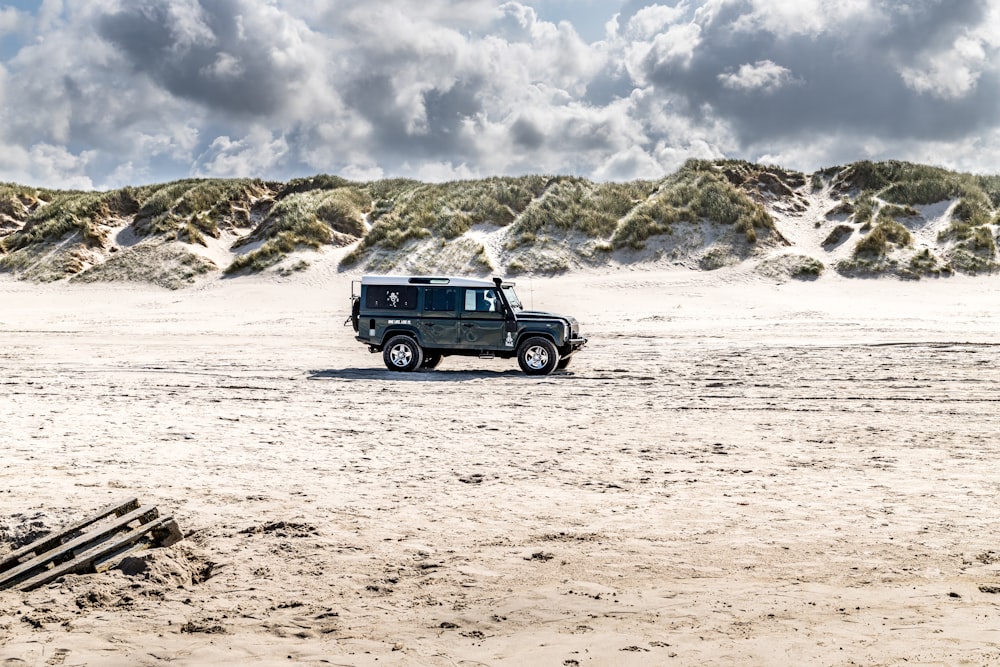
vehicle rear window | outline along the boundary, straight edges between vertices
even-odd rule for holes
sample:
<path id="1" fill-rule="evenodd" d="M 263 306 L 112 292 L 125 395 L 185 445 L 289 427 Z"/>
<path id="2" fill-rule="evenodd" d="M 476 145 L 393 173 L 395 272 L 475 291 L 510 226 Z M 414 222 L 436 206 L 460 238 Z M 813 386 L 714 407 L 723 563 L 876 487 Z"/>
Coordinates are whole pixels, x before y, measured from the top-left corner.
<path id="1" fill-rule="evenodd" d="M 452 288 L 426 288 L 424 296 L 424 311 L 444 311 L 451 312 L 455 310 L 456 298 L 456 289 Z"/>
<path id="2" fill-rule="evenodd" d="M 412 286 L 369 285 L 366 291 L 365 306 L 370 309 L 416 310 L 417 288 Z"/>

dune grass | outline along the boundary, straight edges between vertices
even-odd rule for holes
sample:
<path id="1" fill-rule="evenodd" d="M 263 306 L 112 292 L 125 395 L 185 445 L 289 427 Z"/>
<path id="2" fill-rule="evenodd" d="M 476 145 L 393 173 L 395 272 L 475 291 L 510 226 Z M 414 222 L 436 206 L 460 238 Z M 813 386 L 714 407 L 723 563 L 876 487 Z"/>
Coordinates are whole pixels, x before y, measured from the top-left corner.
<path id="1" fill-rule="evenodd" d="M 721 225 L 732 226 L 742 232 L 749 243 L 757 242 L 757 229 L 774 230 L 774 221 L 763 205 L 755 201 L 721 174 L 715 163 L 690 159 L 681 170 L 663 180 L 655 194 L 639 204 L 616 229 L 611 239 L 614 248 L 642 249 L 651 237 L 664 234 L 671 234 L 675 225 L 683 222 L 692 223 L 702 220 Z"/>
<path id="2" fill-rule="evenodd" d="M 636 181 L 625 183 L 594 183 L 585 179 L 572 177 L 563 177 L 551 179 L 544 194 L 527 208 L 511 229 L 512 246 L 527 245 L 540 236 L 547 234 L 574 232 L 589 238 L 606 239 L 614 232 L 621 218 L 657 190 L 654 181 Z"/>
<path id="3" fill-rule="evenodd" d="M 321 244 L 331 243 L 334 234 L 359 238 L 365 234 L 364 216 L 373 208 L 371 198 L 363 191 L 352 185 L 329 190 L 319 189 L 292 192 L 286 196 L 284 192 L 280 193 L 278 199 L 269 209 L 266 216 L 253 232 L 236 243 L 234 247 L 241 247 L 251 242 L 270 239 L 283 232 L 290 232 L 299 237 L 311 239 Z"/>
<path id="4" fill-rule="evenodd" d="M 918 276 L 931 276 L 935 277 L 952 274 L 953 270 L 950 265 L 942 264 L 938 257 L 928 248 L 925 248 L 920 251 L 911 257 L 908 268 L 909 271 Z"/>
<path id="5" fill-rule="evenodd" d="M 291 252 L 306 247 L 315 249 L 321 246 L 322 242 L 308 235 L 299 235 L 294 231 L 288 230 L 280 232 L 262 244 L 259 248 L 235 258 L 228 267 L 224 270 L 224 274 L 231 275 L 241 272 L 259 272 L 279 263 Z"/>
<path id="6" fill-rule="evenodd" d="M 57 242 L 72 233 L 79 233 L 83 242 L 88 245 L 100 247 L 106 240 L 106 234 L 100 227 L 113 217 L 123 217 L 134 214 L 139 209 L 138 190 L 133 187 L 107 192 L 68 192 L 46 193 L 51 197 L 46 203 L 36 206 L 25 215 L 23 228 L 1 239 L 0 244 L 4 252 L 13 252 L 36 244 Z"/>
<path id="7" fill-rule="evenodd" d="M 898 246 L 909 246 L 912 242 L 912 235 L 903 225 L 887 216 L 879 218 L 878 222 L 868 234 L 858 242 L 853 253 L 857 257 L 876 257 L 885 256 L 893 245 Z"/>
<path id="8" fill-rule="evenodd" d="M 410 241 L 434 237 L 449 240 L 458 238 L 477 225 L 488 224 L 500 227 L 510 224 L 541 194 L 550 180 L 543 176 L 497 177 L 478 180 L 429 184 L 397 179 L 366 184 L 363 188 L 373 200 L 372 227 L 365 236 L 360 246 L 343 260 L 345 265 L 354 264 L 375 250 L 397 250 Z"/>
<path id="9" fill-rule="evenodd" d="M 820 261 L 814 258 L 808 257 L 803 257 L 795 266 L 791 274 L 793 278 L 802 279 L 809 279 L 818 277 L 825 271 L 825 265 Z"/>
<path id="10" fill-rule="evenodd" d="M 277 201 L 270 207 L 265 218 L 252 232 L 235 243 L 233 248 L 239 248 L 255 242 L 264 242 L 258 248 L 237 257 L 225 270 L 226 275 L 244 271 L 257 272 L 280 262 L 286 254 L 302 248 L 317 249 L 325 245 L 352 243 L 366 234 L 364 218 L 373 208 L 372 196 L 359 186 L 335 177 L 316 177 L 292 182 L 277 194 Z"/>
<path id="11" fill-rule="evenodd" d="M 869 233 L 856 244 L 852 259 L 844 263 L 842 268 L 853 271 L 879 272 L 896 268 L 904 275 L 944 275 L 956 270 L 971 273 L 995 270 L 997 246 L 992 226 L 999 222 L 996 209 L 1000 204 L 1000 177 L 971 175 L 929 166 L 897 161 L 875 162 L 862 161 L 845 167 L 834 176 L 833 187 L 850 201 L 853 195 L 853 221 Z M 943 264 L 926 249 L 913 256 L 907 265 L 898 267 L 888 258 L 895 248 L 903 248 L 912 244 L 912 236 L 900 222 L 920 216 L 919 206 L 955 201 L 948 227 L 938 234 L 938 243 L 952 242 L 951 249 L 946 251 L 949 261 Z"/>
<path id="12" fill-rule="evenodd" d="M 907 205 L 902 206 L 893 204 L 887 204 L 880 208 L 878 214 L 878 219 L 887 219 L 896 220 L 912 218 L 916 218 L 920 216 L 920 212 L 911 206 Z"/>
<path id="13" fill-rule="evenodd" d="M 863 160 L 837 170 L 832 186 L 838 191 L 879 192 L 888 191 L 882 196 L 885 200 L 893 203 L 914 205 L 929 204 L 949 198 L 948 194 L 962 175 L 941 168 L 901 161 L 891 161 L 874 162 Z"/>
<path id="14" fill-rule="evenodd" d="M 993 273 L 1000 270 L 1000 266 L 995 259 L 995 244 L 988 250 L 984 248 L 976 250 L 977 244 L 975 240 L 970 240 L 953 248 L 948 255 L 950 265 L 957 271 L 973 275 L 984 273 Z"/>
<path id="15" fill-rule="evenodd" d="M 222 227 L 242 227 L 250 224 L 250 208 L 257 199 L 269 195 L 271 191 L 267 184 L 258 179 L 188 179 L 145 188 L 141 207 L 136 214 L 133 229 L 139 236 L 144 237 L 174 233 L 176 240 L 204 243 L 204 235 L 218 239 Z"/>
<path id="16" fill-rule="evenodd" d="M 988 211 L 1000 204 L 1000 176 L 978 176 L 946 170 L 942 168 L 899 161 L 869 162 L 861 161 L 843 168 L 834 179 L 834 189 L 844 193 L 851 191 L 856 192 L 856 201 L 875 197 L 885 202 L 903 207 L 923 206 L 956 199 L 962 199 L 964 210 L 969 214 L 975 211 Z"/>

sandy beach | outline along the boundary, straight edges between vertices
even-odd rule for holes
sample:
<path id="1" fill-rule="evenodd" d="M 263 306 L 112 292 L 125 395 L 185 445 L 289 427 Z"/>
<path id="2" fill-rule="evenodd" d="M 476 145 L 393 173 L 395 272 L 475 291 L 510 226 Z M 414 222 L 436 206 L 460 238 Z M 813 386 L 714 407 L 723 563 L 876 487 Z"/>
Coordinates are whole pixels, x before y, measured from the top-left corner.
<path id="1" fill-rule="evenodd" d="M 517 281 L 525 305 L 576 315 L 590 342 L 565 371 L 541 378 L 523 376 L 514 361 L 447 358 L 437 371 L 394 375 L 344 327 L 352 275 L 317 271 L 294 277 L 221 280 L 178 292 L 133 285 L 42 285 L 0 280 L 0 452 L 0 556 L 30 533 L 51 530 L 122 497 L 136 496 L 175 517 L 186 539 L 171 547 L 145 552 L 146 571 L 70 576 L 30 593 L 0 591 L 0 659 L 4 665 L 710 665 L 1000 665 L 1000 548 L 997 467 L 1000 400 L 1000 283 L 989 277 L 915 281 L 823 279 L 779 284 L 736 272 L 622 271 Z"/>

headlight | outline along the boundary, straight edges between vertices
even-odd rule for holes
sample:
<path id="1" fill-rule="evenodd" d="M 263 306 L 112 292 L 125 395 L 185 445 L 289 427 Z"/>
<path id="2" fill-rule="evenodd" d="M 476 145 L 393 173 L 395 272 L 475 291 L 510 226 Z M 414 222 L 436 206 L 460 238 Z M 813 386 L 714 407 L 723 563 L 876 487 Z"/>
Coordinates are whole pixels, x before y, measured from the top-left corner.
<path id="1" fill-rule="evenodd" d="M 563 337 L 564 341 L 566 341 L 570 340 L 570 327 L 568 323 L 564 323 L 564 330 Z"/>

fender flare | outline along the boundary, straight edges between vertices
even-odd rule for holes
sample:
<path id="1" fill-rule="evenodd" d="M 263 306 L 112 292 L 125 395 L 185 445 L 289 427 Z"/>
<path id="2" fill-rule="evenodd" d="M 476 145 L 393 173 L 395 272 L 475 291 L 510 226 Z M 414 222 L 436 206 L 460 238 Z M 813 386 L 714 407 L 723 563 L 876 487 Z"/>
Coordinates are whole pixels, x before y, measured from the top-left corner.
<path id="1" fill-rule="evenodd" d="M 395 326 L 392 328 L 386 329 L 378 345 L 380 349 L 394 336 L 401 335 L 406 335 L 414 339 L 421 348 L 426 348 L 416 328 L 411 326 Z"/>

